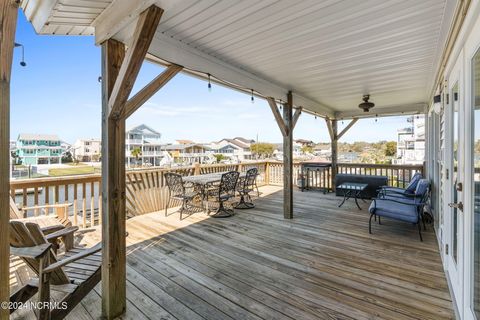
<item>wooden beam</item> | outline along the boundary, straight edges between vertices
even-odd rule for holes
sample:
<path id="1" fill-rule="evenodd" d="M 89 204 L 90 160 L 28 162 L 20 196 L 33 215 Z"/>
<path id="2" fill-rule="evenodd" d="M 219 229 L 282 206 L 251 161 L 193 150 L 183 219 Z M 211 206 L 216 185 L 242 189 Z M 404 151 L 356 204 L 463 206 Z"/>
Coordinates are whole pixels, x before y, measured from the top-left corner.
<path id="1" fill-rule="evenodd" d="M 334 191 L 335 189 L 335 179 L 337 171 L 338 155 L 338 133 L 337 135 L 338 125 L 337 120 L 331 120 L 331 126 L 333 139 L 331 141 L 331 154 L 332 172 L 331 177 L 332 187 Z"/>
<path id="2" fill-rule="evenodd" d="M 325 118 L 326 123 L 328 131 L 331 141 L 333 141 L 335 137 L 333 132 L 332 127 L 331 120 L 329 118 Z"/>
<path id="3" fill-rule="evenodd" d="M 185 71 L 190 70 L 195 70 L 207 72 L 222 80 L 225 85 L 233 89 L 240 88 L 253 88 L 264 97 L 274 97 L 282 100 L 289 89 L 278 83 L 274 83 L 269 79 L 265 79 L 243 69 L 239 68 L 199 50 L 186 43 L 178 41 L 165 34 L 157 33 L 153 42 L 150 47 L 149 54 L 157 64 L 160 61 L 172 63 L 183 66 Z M 158 3 L 166 12 L 178 5 L 178 1 L 172 0 L 138 0 L 136 1 L 122 1 L 122 5 L 114 5 L 107 7 L 93 23 L 95 30 L 96 43 L 100 44 L 107 39 L 115 36 L 117 40 L 127 43 L 133 31 L 128 29 L 139 13 L 143 11 L 152 4 Z M 310 110 L 316 114 L 334 117 L 334 110 L 329 106 L 297 93 L 292 93 L 296 106 L 303 106 L 305 110 Z M 228 82 L 234 85 L 228 86 Z M 120 32 L 122 29 L 127 32 Z"/>
<path id="4" fill-rule="evenodd" d="M 347 126 L 340 132 L 336 138 L 338 140 L 355 124 L 358 120 L 358 118 L 353 118 Z"/>
<path id="5" fill-rule="evenodd" d="M 157 92 L 177 74 L 184 68 L 177 65 L 171 65 L 142 89 L 140 91 L 127 101 L 124 112 L 123 117 L 128 118 L 132 114 L 149 99 Z"/>
<path id="6" fill-rule="evenodd" d="M 299 118 L 302 112 L 302 107 L 298 107 L 300 108 L 297 108 L 293 116 L 292 125 L 292 129 L 293 131 Z"/>
<path id="7" fill-rule="evenodd" d="M 9 302 L 10 281 L 9 283 L 9 258 L 10 254 L 9 241 L 9 236 L 10 172 L 10 84 L 13 55 L 18 8 L 18 4 L 12 0 L 2 0 L 0 3 L 0 302 Z M 0 319 L 9 319 L 9 312 L 8 308 L 0 308 Z"/>
<path id="8" fill-rule="evenodd" d="M 157 29 L 163 10 L 155 5 L 152 5 L 140 15 L 136 27 L 133 37 L 133 40 L 128 49 L 109 99 L 109 117 L 119 118 L 124 112 L 125 105 L 133 87 L 144 59 Z"/>
<path id="9" fill-rule="evenodd" d="M 288 134 L 284 136 L 283 141 L 283 158 L 284 168 L 283 166 L 284 173 L 283 177 L 284 177 L 283 191 L 284 195 L 284 219 L 293 219 L 293 121 L 292 117 L 293 101 L 293 96 L 290 91 L 287 96 L 287 103 L 284 104 L 283 109 L 283 120 Z"/>
<path id="10" fill-rule="evenodd" d="M 112 319 L 124 313 L 126 306 L 126 244 L 125 240 L 126 218 L 126 211 L 125 160 L 125 119 L 109 117 L 109 98 L 124 61 L 125 51 L 124 44 L 111 39 L 102 44 L 102 180 L 102 260 L 102 316 L 107 319 Z"/>
<path id="11" fill-rule="evenodd" d="M 281 132 L 283 137 L 286 137 L 288 134 L 288 129 L 285 124 L 284 120 L 278 109 L 275 99 L 272 97 L 268 97 L 267 100 L 272 112 Z"/>

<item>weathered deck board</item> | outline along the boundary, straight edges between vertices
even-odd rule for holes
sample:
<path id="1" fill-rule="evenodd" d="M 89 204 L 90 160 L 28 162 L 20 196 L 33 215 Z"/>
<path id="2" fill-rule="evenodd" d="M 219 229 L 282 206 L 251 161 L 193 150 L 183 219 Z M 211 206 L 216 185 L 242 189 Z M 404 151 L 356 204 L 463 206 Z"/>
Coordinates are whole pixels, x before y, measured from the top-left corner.
<path id="1" fill-rule="evenodd" d="M 264 187 L 264 196 L 256 201 L 257 207 L 251 210 L 237 210 L 237 215 L 227 219 L 213 219 L 200 212 L 180 221 L 175 213 L 166 218 L 160 212 L 128 219 L 127 257 L 127 313 L 123 319 L 393 319 L 453 319 L 453 310 L 434 235 L 430 225 L 425 233 L 423 243 L 419 241 L 416 226 L 382 219 L 382 225 L 374 224 L 372 236 L 368 234 L 367 204 L 361 204 L 364 210 L 360 211 L 349 201 L 341 208 L 337 208 L 339 198 L 315 192 L 295 192 L 294 220 L 283 220 L 282 194 L 279 188 Z M 97 319 L 102 309 L 98 288 L 88 295 L 68 318 Z M 98 233 L 85 234 L 84 242 L 98 242 Z M 25 275 L 21 270 L 16 273 L 24 279 Z"/>

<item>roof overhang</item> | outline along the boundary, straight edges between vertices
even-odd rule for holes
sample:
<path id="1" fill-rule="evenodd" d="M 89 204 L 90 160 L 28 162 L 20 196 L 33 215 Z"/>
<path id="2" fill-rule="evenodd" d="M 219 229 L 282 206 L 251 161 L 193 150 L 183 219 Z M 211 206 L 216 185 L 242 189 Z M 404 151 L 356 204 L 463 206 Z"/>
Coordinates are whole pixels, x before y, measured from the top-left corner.
<path id="1" fill-rule="evenodd" d="M 88 34 L 93 28 L 97 44 L 112 37 L 129 45 L 139 14 L 153 4 L 166 10 L 148 52 L 149 60 L 164 65 L 175 64 L 182 65 L 187 73 L 204 79 L 210 73 L 213 82 L 244 92 L 285 101 L 288 92 L 293 91 L 293 104 L 308 113 L 331 118 L 344 118 L 423 113 L 429 101 L 454 16 L 459 6 L 456 0 L 394 1 L 375 0 L 355 2 L 333 0 L 293 2 L 287 1 L 264 1 L 246 0 L 239 3 L 202 1 L 193 3 L 186 0 L 106 0 L 98 1 L 72 0 L 67 3 L 59 0 L 43 1 L 31 0 L 22 2 L 26 15 L 39 33 L 52 34 Z M 376 107 L 366 114 L 357 107 L 364 93 L 369 93 Z"/>

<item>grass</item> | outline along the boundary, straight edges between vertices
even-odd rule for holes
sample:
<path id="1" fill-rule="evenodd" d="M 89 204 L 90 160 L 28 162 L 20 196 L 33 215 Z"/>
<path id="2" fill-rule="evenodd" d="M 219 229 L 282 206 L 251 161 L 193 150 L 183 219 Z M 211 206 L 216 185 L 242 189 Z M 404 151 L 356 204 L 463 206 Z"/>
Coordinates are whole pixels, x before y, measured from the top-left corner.
<path id="1" fill-rule="evenodd" d="M 69 162 L 67 163 L 63 163 L 66 165 L 71 166 L 75 166 L 73 167 L 78 166 L 82 166 L 87 165 L 83 162 L 79 162 L 75 163 L 73 162 Z"/>
<path id="2" fill-rule="evenodd" d="M 91 174 L 95 173 L 100 172 L 100 168 L 96 168 L 91 166 L 74 166 L 76 167 L 66 168 L 60 168 L 50 169 L 49 172 L 49 176 L 61 176 L 78 175 Z"/>

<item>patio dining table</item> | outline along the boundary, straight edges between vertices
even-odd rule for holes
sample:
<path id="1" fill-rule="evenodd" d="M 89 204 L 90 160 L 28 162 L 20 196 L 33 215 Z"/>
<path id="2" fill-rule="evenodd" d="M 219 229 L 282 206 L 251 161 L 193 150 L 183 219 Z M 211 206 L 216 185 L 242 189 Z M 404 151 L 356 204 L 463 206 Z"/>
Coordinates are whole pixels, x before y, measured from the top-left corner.
<path id="1" fill-rule="evenodd" d="M 196 185 L 203 186 L 217 182 L 221 182 L 221 176 L 229 171 L 224 171 L 226 172 L 220 172 L 205 174 L 189 176 L 186 176 L 182 177 L 183 181 L 186 182 L 192 183 Z M 240 173 L 239 179 L 245 178 L 246 174 L 244 171 L 244 173 Z"/>
<path id="2" fill-rule="evenodd" d="M 220 172 L 197 175 L 187 176 L 182 177 L 183 183 L 191 183 L 197 187 L 202 199 L 205 200 L 207 195 L 206 191 L 208 190 L 207 186 L 217 183 L 220 183 L 222 175 L 229 171 L 223 171 L 225 172 Z M 246 174 L 245 172 L 239 174 L 239 180 L 245 178 Z M 207 202 L 207 206 L 202 209 L 208 210 L 208 200 Z M 216 217 L 214 214 L 212 217 Z"/>

